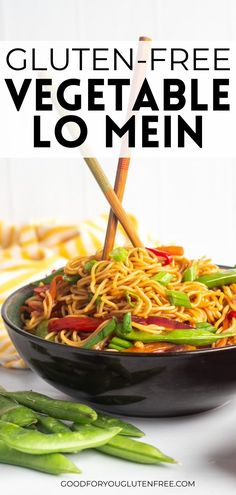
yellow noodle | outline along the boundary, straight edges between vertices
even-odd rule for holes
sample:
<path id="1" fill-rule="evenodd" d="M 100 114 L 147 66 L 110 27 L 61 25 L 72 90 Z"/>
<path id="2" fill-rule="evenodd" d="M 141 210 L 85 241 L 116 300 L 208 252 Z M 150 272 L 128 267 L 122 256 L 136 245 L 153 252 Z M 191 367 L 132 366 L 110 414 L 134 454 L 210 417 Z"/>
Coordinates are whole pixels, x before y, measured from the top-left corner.
<path id="1" fill-rule="evenodd" d="M 222 325 L 228 312 L 232 310 L 236 311 L 236 283 L 217 289 L 209 289 L 203 284 L 196 281 L 190 282 L 182 282 L 183 271 L 193 264 L 199 276 L 221 270 L 205 257 L 192 261 L 187 259 L 183 256 L 173 256 L 172 262 L 166 266 L 162 266 L 162 264 L 153 253 L 144 248 L 127 247 L 128 255 L 126 261 L 122 262 L 101 259 L 101 251 L 92 256 L 76 257 L 68 262 L 65 268 L 65 273 L 70 276 L 77 275 L 81 277 L 74 285 L 64 281 L 57 282 L 57 296 L 54 301 L 49 289 L 43 292 L 43 285 L 41 295 L 35 294 L 26 301 L 31 310 L 30 318 L 22 316 L 25 328 L 31 332 L 43 319 L 51 319 L 54 309 L 59 303 L 62 316 L 91 316 L 108 318 L 114 315 L 123 315 L 129 311 L 134 315 L 145 318 L 149 316 L 160 316 L 169 318 L 195 326 L 197 322 L 209 322 L 221 333 L 223 329 Z M 80 339 L 78 332 L 63 330 L 59 332 L 50 332 L 45 339 L 79 347 Z M 183 292 L 187 294 L 191 303 L 191 308 L 172 306 L 165 289 Z M 166 287 L 151 278 L 163 271 L 172 274 L 172 280 Z M 87 273 L 85 264 L 92 260 L 98 261 L 92 266 L 91 273 Z M 134 323 L 135 328 L 145 331 L 144 326 Z M 231 338 L 225 343 L 236 343 L 236 338 Z M 230 328 L 236 328 L 236 324 L 234 320 Z M 153 329 L 149 326 L 149 331 L 158 331 Z M 216 345 L 222 345 L 221 340 Z"/>

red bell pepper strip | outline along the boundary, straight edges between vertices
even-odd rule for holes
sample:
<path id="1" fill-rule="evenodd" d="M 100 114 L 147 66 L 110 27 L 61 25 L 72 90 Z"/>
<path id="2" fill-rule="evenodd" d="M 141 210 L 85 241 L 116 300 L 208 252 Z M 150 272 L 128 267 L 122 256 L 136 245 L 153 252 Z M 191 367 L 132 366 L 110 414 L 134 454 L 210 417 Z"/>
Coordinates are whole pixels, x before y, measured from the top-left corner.
<path id="1" fill-rule="evenodd" d="M 55 300 L 57 296 L 57 282 L 60 280 L 62 280 L 62 276 L 58 275 L 60 276 L 55 276 L 52 280 L 49 287 L 49 291 L 53 300 Z"/>
<path id="2" fill-rule="evenodd" d="M 227 318 L 231 319 L 232 318 L 236 318 L 236 311 L 231 310 L 227 315 Z"/>
<path id="3" fill-rule="evenodd" d="M 159 257 L 163 259 L 163 266 L 165 266 L 171 263 L 172 261 L 172 256 L 168 253 L 163 250 L 154 248 L 150 248 L 146 247 L 146 249 L 154 254 L 159 258 Z"/>
<path id="4" fill-rule="evenodd" d="M 66 317 L 55 319 L 50 320 L 48 326 L 49 332 L 53 331 L 70 330 L 75 330 L 83 332 L 91 332 L 97 329 L 97 327 L 105 320 L 101 318 L 85 317 L 66 316 Z"/>
<path id="5" fill-rule="evenodd" d="M 228 329 L 230 326 L 230 318 L 227 316 L 226 316 L 223 322 L 223 331 Z"/>
<path id="6" fill-rule="evenodd" d="M 193 329 L 193 327 L 185 323 L 170 319 L 163 317 L 154 316 L 150 316 L 146 318 L 136 317 L 138 316 L 132 316 L 132 321 L 139 323 L 143 325 L 155 325 L 162 326 L 168 329 Z"/>
<path id="7" fill-rule="evenodd" d="M 184 252 L 184 250 L 182 246 L 162 246 L 157 248 L 161 251 L 163 251 L 162 250 L 167 253 L 173 256 L 183 256 Z"/>
<path id="8" fill-rule="evenodd" d="M 71 330 L 75 330 L 83 332 L 91 332 L 97 329 L 97 328 L 102 322 L 106 320 L 105 318 L 85 317 L 65 316 L 67 317 L 51 319 L 49 322 L 48 327 L 49 331 L 58 331 L 70 329 Z M 143 325 L 149 325 L 153 324 L 155 325 L 162 326 L 168 329 L 193 329 L 190 325 L 174 320 L 168 319 L 169 318 L 151 316 L 147 318 L 132 316 L 132 321 L 139 323 Z"/>

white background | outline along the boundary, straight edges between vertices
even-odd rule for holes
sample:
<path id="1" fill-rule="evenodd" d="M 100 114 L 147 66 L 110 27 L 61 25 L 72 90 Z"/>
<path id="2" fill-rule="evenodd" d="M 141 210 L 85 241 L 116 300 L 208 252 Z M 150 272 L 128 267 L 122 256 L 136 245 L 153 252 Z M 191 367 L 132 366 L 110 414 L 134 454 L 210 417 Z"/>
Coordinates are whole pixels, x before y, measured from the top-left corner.
<path id="1" fill-rule="evenodd" d="M 145 0 L 115 0 L 0 0 L 0 38 L 6 40 L 135 40 L 141 35 L 147 35 L 159 40 L 209 40 L 230 41 L 234 39 L 235 27 L 235 2 L 228 0 L 222 2 L 218 0 Z M 235 162 L 229 158 L 215 158 L 207 159 L 176 159 L 136 160 L 131 164 L 125 199 L 125 207 L 137 216 L 141 224 L 150 230 L 154 238 L 159 239 L 164 243 L 173 241 L 186 245 L 188 255 L 208 254 L 216 261 L 236 263 L 236 236 L 235 232 L 236 204 L 234 190 L 235 178 Z M 107 210 L 106 202 L 82 160 L 53 160 L 9 159 L 0 161 L 0 218 L 24 222 L 36 219 L 54 218 L 76 222 Z M 103 165 L 109 177 L 113 180 L 117 159 L 115 155 L 113 160 L 104 160 Z"/>

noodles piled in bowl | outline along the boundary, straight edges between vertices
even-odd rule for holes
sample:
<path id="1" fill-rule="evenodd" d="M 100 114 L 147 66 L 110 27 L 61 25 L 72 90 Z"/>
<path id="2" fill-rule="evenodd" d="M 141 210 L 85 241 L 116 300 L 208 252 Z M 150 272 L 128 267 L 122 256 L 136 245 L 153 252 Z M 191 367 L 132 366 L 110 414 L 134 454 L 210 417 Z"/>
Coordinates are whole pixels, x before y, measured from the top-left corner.
<path id="1" fill-rule="evenodd" d="M 127 247 L 114 249 L 110 254 L 108 260 L 101 260 L 101 251 L 90 257 L 78 257 L 70 260 L 63 269 L 58 270 L 33 286 L 32 296 L 27 299 L 21 309 L 21 318 L 25 329 L 31 333 L 50 341 L 82 348 L 122 352 L 163 352 L 190 351 L 205 347 L 218 347 L 236 344 L 236 270 L 222 270 L 208 259 L 189 260 L 184 255 L 182 247 L 164 246 L 157 249 Z"/>

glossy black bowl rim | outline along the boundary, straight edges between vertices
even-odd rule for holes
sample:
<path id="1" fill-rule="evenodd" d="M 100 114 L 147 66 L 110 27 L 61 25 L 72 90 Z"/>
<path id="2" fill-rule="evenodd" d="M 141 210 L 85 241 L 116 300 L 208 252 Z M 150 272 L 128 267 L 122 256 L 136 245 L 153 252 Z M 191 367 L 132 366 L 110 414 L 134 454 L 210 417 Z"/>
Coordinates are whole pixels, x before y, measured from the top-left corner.
<path id="1" fill-rule="evenodd" d="M 208 354 L 231 351 L 235 349 L 236 351 L 236 345 L 232 345 L 218 348 L 207 348 L 190 351 L 176 352 L 154 353 L 140 352 L 136 353 L 116 352 L 101 351 L 92 349 L 85 349 L 67 345 L 69 346 L 64 345 L 64 349 L 68 349 L 78 353 L 79 354 L 86 354 L 98 356 L 114 356 L 119 357 L 121 356 L 129 359 L 134 358 L 142 357 L 143 358 L 153 357 L 155 356 L 163 359 L 166 357 L 186 357 L 190 356 Z M 37 343 L 43 342 L 50 346 L 62 348 L 62 344 L 57 343 L 45 340 L 32 334 L 12 323 L 8 317 L 6 313 L 6 308 L 10 303 L 13 296 L 20 292 L 24 289 L 33 287 L 32 283 L 27 285 L 20 288 L 10 294 L 4 302 L 1 309 L 1 316 L 5 324 L 17 333 Z"/>

